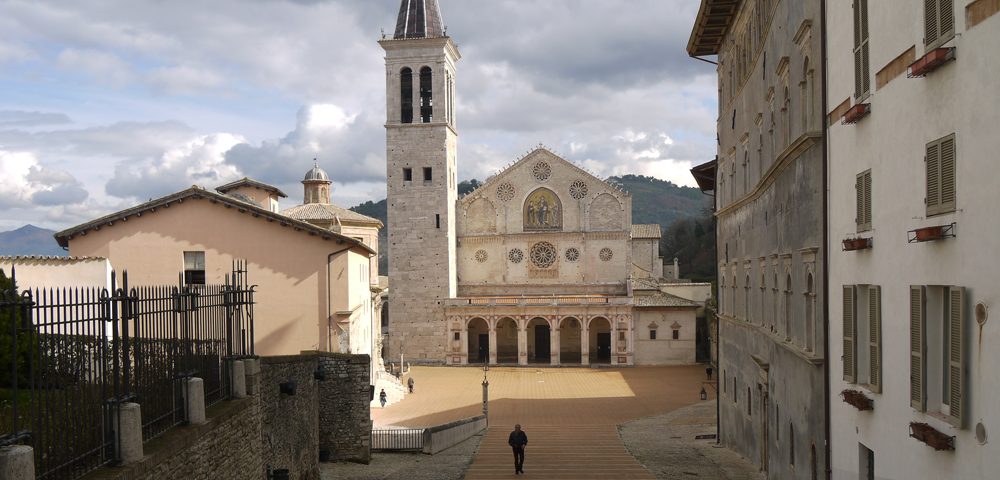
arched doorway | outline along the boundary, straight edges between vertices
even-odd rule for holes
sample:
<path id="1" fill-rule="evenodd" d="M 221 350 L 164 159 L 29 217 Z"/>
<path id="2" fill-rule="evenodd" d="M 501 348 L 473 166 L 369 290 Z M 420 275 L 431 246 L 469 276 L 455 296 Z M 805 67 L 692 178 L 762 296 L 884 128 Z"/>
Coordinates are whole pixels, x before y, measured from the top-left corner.
<path id="1" fill-rule="evenodd" d="M 551 335 L 551 328 L 549 323 L 545 318 L 537 317 L 529 321 L 527 328 L 527 344 L 528 359 L 529 363 L 551 363 L 551 351 L 550 347 Z"/>
<path id="2" fill-rule="evenodd" d="M 560 343 L 560 364 L 578 364 L 582 362 L 581 345 L 581 324 L 579 320 L 573 317 L 568 317 L 561 320 L 559 329 Z"/>
<path id="3" fill-rule="evenodd" d="M 518 363 L 518 330 L 516 322 L 508 316 L 499 320 L 496 327 L 497 357 L 497 363 Z"/>
<path id="4" fill-rule="evenodd" d="M 609 320 L 603 317 L 596 317 L 590 321 L 589 328 L 589 358 L 591 364 L 611 364 L 611 325 Z"/>
<path id="5" fill-rule="evenodd" d="M 468 363 L 486 363 L 489 359 L 489 329 L 486 320 L 479 318 L 474 318 L 468 322 L 467 339 L 468 337 Z"/>

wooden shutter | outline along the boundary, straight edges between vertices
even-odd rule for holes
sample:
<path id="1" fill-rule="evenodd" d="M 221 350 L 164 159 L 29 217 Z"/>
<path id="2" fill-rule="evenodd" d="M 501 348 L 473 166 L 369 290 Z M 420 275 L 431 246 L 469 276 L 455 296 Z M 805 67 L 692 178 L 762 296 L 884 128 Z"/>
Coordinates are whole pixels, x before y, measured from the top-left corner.
<path id="1" fill-rule="evenodd" d="M 949 400 L 949 422 L 961 429 L 964 419 L 964 411 L 963 404 L 965 389 L 964 334 L 965 330 L 964 311 L 964 288 L 952 286 L 949 290 L 949 356 L 948 360 L 949 378 L 949 388 L 947 393 Z"/>
<path id="2" fill-rule="evenodd" d="M 925 286 L 910 286 L 910 393 L 911 407 L 924 412 L 926 407 L 925 380 L 926 376 L 924 360 L 925 344 Z"/>
<path id="3" fill-rule="evenodd" d="M 953 134 L 941 139 L 940 144 L 940 208 L 942 212 L 953 212 L 956 208 L 956 161 L 955 136 Z"/>
<path id="4" fill-rule="evenodd" d="M 843 380 L 849 383 L 856 383 L 856 362 L 855 339 L 856 322 L 855 307 L 855 289 L 853 285 L 844 285 L 843 291 Z"/>
<path id="5" fill-rule="evenodd" d="M 868 290 L 869 296 L 868 301 L 869 313 L 868 317 L 869 339 L 869 359 L 870 379 L 869 383 L 873 392 L 881 392 L 881 370 L 881 290 L 879 286 L 871 285 Z"/>
<path id="6" fill-rule="evenodd" d="M 940 141 L 935 141 L 928 144 L 926 148 L 925 166 L 926 168 L 926 214 L 930 216 L 941 212 L 940 172 Z"/>
<path id="7" fill-rule="evenodd" d="M 938 47 L 954 37 L 955 29 L 954 4 L 954 0 L 924 0 L 925 29 L 925 35 L 924 42 L 928 51 Z"/>
<path id="8" fill-rule="evenodd" d="M 868 0 L 855 0 L 854 7 L 854 50 L 855 72 L 855 101 L 860 102 L 869 96 L 870 90 L 869 59 L 868 7 Z"/>
<path id="9" fill-rule="evenodd" d="M 857 175 L 856 180 L 856 217 L 857 231 L 860 232 L 871 229 L 871 171 L 869 170 Z"/>

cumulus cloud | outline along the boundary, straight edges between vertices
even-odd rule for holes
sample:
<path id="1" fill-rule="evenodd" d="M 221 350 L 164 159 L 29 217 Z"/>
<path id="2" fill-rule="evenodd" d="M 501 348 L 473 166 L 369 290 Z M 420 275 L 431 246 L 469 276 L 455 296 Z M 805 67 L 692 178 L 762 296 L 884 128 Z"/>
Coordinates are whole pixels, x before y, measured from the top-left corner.
<path id="1" fill-rule="evenodd" d="M 32 153 L 0 150 L 0 208 L 23 208 L 31 206 L 49 206 L 73 204 L 86 200 L 88 194 L 79 181 L 67 172 L 44 167 Z"/>
<path id="2" fill-rule="evenodd" d="M 183 144 L 165 151 L 162 155 L 151 159 L 126 161 L 118 163 L 114 170 L 114 175 L 106 184 L 106 193 L 117 197 L 143 199 L 165 195 L 195 185 L 213 187 L 240 178 L 241 174 L 237 168 L 225 162 L 225 155 L 233 146 L 245 141 L 243 137 L 228 133 L 217 133 L 205 135 L 201 135 Z"/>

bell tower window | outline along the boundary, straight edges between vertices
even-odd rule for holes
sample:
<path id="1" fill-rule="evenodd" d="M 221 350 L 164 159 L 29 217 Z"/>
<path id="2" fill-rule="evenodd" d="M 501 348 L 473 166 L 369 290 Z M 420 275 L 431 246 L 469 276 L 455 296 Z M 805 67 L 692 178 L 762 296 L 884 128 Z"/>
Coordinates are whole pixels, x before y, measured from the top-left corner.
<path id="1" fill-rule="evenodd" d="M 433 117 L 432 88 L 432 69 L 426 66 L 420 69 L 420 114 L 422 123 L 430 123 Z"/>
<path id="2" fill-rule="evenodd" d="M 412 71 L 409 67 L 402 69 L 400 76 L 400 89 L 401 111 L 401 123 L 412 123 L 413 119 L 413 78 Z"/>

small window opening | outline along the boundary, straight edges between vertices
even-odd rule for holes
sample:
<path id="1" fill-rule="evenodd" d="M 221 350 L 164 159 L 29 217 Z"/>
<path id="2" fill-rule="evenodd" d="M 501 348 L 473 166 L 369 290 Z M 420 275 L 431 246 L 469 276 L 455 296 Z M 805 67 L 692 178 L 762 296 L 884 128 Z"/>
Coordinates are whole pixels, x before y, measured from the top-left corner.
<path id="1" fill-rule="evenodd" d="M 184 280 L 186 285 L 205 285 L 205 253 L 202 251 L 183 251 L 184 267 Z"/>
<path id="2" fill-rule="evenodd" d="M 460 340 L 460 332 L 454 332 L 454 340 Z"/>
<path id="3" fill-rule="evenodd" d="M 623 332 L 619 332 L 619 341 L 624 341 L 626 340 L 625 336 L 625 332 L 621 331 Z"/>
<path id="4" fill-rule="evenodd" d="M 423 167 L 423 180 L 426 182 L 432 181 L 432 167 Z"/>
<path id="5" fill-rule="evenodd" d="M 403 168 L 403 177 L 404 181 L 412 181 L 412 168 Z"/>
<path id="6" fill-rule="evenodd" d="M 440 229 L 441 228 L 440 215 L 441 214 L 435 214 L 435 216 L 436 228 Z"/>
<path id="7" fill-rule="evenodd" d="M 420 114 L 422 123 L 429 123 L 433 120 L 432 87 L 432 70 L 426 66 L 420 69 Z"/>
<path id="8" fill-rule="evenodd" d="M 651 329 L 649 332 L 649 339 L 652 340 L 656 340 L 657 336 L 657 330 L 655 329 Z"/>
<path id="9" fill-rule="evenodd" d="M 672 339 L 675 340 L 679 340 L 679 329 L 674 329 L 672 332 Z"/>

